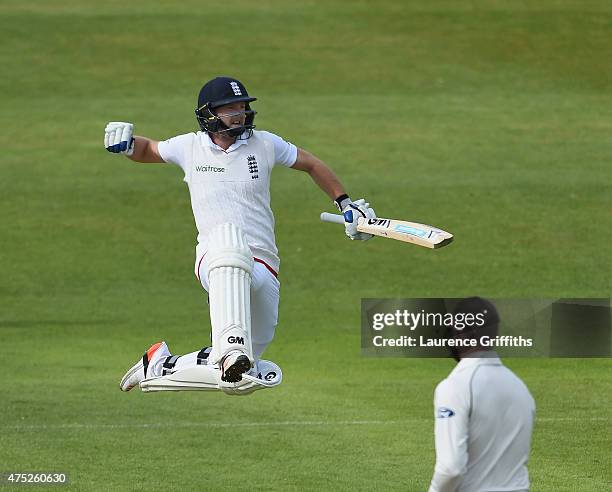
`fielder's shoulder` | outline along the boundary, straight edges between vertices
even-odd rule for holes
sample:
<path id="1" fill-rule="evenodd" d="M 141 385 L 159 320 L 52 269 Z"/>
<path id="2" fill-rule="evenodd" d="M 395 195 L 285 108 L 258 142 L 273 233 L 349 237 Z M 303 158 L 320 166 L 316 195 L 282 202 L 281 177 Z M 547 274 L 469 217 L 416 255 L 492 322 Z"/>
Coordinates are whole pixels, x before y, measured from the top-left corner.
<path id="1" fill-rule="evenodd" d="M 434 405 L 437 411 L 440 407 L 452 409 L 455 414 L 460 409 L 469 408 L 470 393 L 469 388 L 469 382 L 459 381 L 453 378 L 449 377 L 440 382 L 435 389 L 434 398 Z"/>
<path id="2" fill-rule="evenodd" d="M 450 389 L 452 389 L 453 385 L 452 381 L 451 380 L 450 382 L 448 377 L 439 382 L 436 387 L 434 393 L 437 397 L 437 395 L 446 393 Z"/>
<path id="3" fill-rule="evenodd" d="M 436 393 L 440 392 L 442 394 L 462 394 L 469 390 L 470 379 L 471 377 L 471 371 L 463 370 L 465 369 L 456 367 L 445 379 L 440 382 L 436 388 Z"/>

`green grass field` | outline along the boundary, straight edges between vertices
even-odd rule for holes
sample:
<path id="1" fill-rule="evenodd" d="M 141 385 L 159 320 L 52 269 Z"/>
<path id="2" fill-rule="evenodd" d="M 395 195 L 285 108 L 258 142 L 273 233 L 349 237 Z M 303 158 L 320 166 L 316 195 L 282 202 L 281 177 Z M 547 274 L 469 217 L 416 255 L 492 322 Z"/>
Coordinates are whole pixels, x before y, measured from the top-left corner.
<path id="1" fill-rule="evenodd" d="M 0 211 L 0 325 L 3 378 L 0 405 L 0 471 L 62 471 L 70 474 L 69 490 L 427 490 L 434 463 L 432 400 L 434 386 L 453 368 L 450 360 L 371 359 L 360 356 L 359 308 L 362 297 L 457 297 L 471 295 L 507 297 L 607 297 L 611 296 L 612 220 L 612 111 L 612 5 L 604 0 L 344 1 L 166 2 L 4 0 L 0 6 L 0 125 Z M 319 222 L 318 214 L 333 207 L 305 174 L 279 168 L 273 175 L 272 198 L 282 263 L 280 325 L 266 356 L 280 364 L 286 376 L 281 388 L 238 399 L 219 394 L 122 394 L 117 387 L 122 374 L 151 342 L 164 338 L 176 354 L 195 350 L 207 343 L 209 326 L 206 299 L 192 273 L 195 230 L 187 193 L 178 167 L 137 165 L 103 150 L 103 130 L 107 120 L 133 121 L 138 134 L 160 139 L 196 129 L 193 110 L 201 83 L 221 73 L 239 77 L 258 99 L 256 124 L 320 156 L 337 172 L 354 198 L 365 195 L 380 215 L 435 224 L 456 234 L 452 246 L 435 252 L 379 238 L 360 245 L 347 240 L 339 228 Z M 505 362 L 527 383 L 539 405 L 529 468 L 533 491 L 610 491 L 612 365 L 609 359 L 510 359 Z"/>

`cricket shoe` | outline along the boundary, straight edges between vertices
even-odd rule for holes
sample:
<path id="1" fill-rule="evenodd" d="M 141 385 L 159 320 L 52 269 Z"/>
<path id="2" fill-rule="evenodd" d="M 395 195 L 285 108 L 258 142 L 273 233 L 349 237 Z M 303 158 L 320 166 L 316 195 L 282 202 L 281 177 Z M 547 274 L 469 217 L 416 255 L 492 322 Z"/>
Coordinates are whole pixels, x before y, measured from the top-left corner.
<path id="1" fill-rule="evenodd" d="M 134 364 L 126 373 L 123 377 L 120 384 L 120 389 L 123 391 L 129 391 L 145 379 L 156 375 L 152 373 L 154 367 L 160 359 L 171 355 L 165 342 L 163 341 L 154 344 L 146 351 L 139 361 Z"/>
<path id="2" fill-rule="evenodd" d="M 233 350 L 224 356 L 220 364 L 221 372 L 221 380 L 225 382 L 235 383 L 242 380 L 242 375 L 251 369 L 251 362 L 246 354 L 239 350 Z"/>

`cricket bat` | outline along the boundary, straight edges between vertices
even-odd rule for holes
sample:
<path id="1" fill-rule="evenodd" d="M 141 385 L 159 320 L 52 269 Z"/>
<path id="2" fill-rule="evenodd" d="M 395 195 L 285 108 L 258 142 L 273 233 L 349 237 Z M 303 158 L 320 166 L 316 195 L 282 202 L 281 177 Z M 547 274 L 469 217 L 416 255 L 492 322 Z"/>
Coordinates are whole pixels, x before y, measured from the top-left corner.
<path id="1" fill-rule="evenodd" d="M 406 242 L 432 249 L 437 249 L 450 244 L 453 240 L 452 234 L 432 226 L 418 223 L 383 218 L 367 219 L 359 216 L 357 230 L 361 232 Z M 344 217 L 341 215 L 323 212 L 320 217 L 322 221 L 335 223 L 344 224 Z"/>

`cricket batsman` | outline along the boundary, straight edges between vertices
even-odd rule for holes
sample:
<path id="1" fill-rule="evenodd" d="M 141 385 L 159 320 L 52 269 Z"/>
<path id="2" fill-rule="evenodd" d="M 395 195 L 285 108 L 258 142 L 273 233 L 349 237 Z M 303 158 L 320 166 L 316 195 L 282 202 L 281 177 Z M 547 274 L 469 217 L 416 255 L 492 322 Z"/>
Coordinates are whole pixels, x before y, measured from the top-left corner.
<path id="1" fill-rule="evenodd" d="M 434 399 L 436 466 L 428 492 L 463 492 L 488 491 L 527 492 L 530 486 L 527 467 L 535 412 L 535 403 L 526 385 L 511 370 L 504 366 L 495 352 L 477 342 L 474 346 L 453 348 L 453 355 L 458 363 L 449 376 L 436 387 Z M 498 330 L 499 318 L 496 308 L 487 300 L 475 297 L 461 300 L 454 309 L 454 314 L 484 315 L 484 325 L 460 329 L 451 328 L 451 334 L 454 339 L 471 339 L 478 340 L 483 336 L 496 337 Z"/>
<path id="2" fill-rule="evenodd" d="M 249 381 L 278 380 L 279 367 L 260 358 L 274 336 L 277 323 L 280 286 L 278 276 L 280 262 L 274 236 L 274 218 L 270 204 L 270 178 L 274 166 L 287 167 L 308 173 L 316 184 L 332 199 L 345 217 L 345 233 L 352 240 L 367 240 L 372 236 L 357 231 L 357 217 L 376 218 L 375 212 L 364 199 L 352 201 L 335 175 L 321 160 L 270 132 L 255 130 L 255 112 L 250 106 L 257 98 L 250 97 L 244 85 L 233 77 L 217 77 L 206 83 L 199 92 L 195 114 L 200 130 L 159 141 L 133 134 L 134 124 L 126 122 L 111 122 L 105 127 L 104 145 L 109 152 L 123 155 L 134 161 L 144 163 L 171 163 L 181 168 L 190 194 L 192 209 L 198 233 L 195 261 L 195 275 L 208 294 L 213 344 L 185 355 L 172 355 L 164 341 L 153 344 L 125 375 L 120 384 L 121 390 L 128 391 L 137 385 L 158 390 L 203 389 L 221 389 L 230 394 L 240 394 L 240 387 Z"/>

